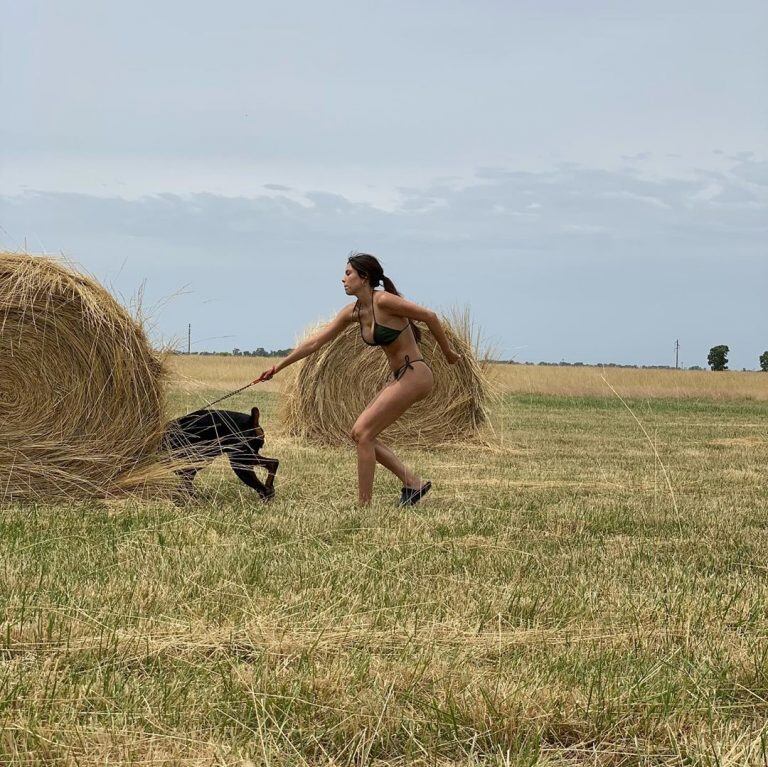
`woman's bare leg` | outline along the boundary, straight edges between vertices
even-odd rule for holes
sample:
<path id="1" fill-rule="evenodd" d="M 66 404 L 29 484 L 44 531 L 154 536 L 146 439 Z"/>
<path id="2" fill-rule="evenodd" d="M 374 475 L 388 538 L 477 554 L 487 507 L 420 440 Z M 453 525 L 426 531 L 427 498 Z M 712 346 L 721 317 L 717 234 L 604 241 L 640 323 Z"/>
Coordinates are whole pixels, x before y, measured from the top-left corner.
<path id="1" fill-rule="evenodd" d="M 373 440 L 358 440 L 357 445 L 358 479 L 359 503 L 362 507 L 369 505 L 372 497 L 373 484 L 376 460 L 375 451 Z"/>
<path id="2" fill-rule="evenodd" d="M 426 368 L 426 375 L 419 370 L 419 375 L 411 375 L 409 381 L 404 382 L 402 378 L 383 389 L 377 397 L 359 416 L 352 429 L 351 435 L 357 447 L 358 463 L 358 492 L 360 506 L 368 506 L 371 500 L 376 460 L 376 438 L 384 429 L 395 421 L 415 402 L 427 395 L 432 387 L 433 378 L 430 369 Z"/>
<path id="3" fill-rule="evenodd" d="M 375 438 L 374 443 L 376 461 L 386 468 L 400 479 L 404 486 L 408 488 L 419 488 L 422 484 L 421 478 L 408 469 L 406 465 L 396 456 L 390 448 L 386 446 L 379 440 Z"/>

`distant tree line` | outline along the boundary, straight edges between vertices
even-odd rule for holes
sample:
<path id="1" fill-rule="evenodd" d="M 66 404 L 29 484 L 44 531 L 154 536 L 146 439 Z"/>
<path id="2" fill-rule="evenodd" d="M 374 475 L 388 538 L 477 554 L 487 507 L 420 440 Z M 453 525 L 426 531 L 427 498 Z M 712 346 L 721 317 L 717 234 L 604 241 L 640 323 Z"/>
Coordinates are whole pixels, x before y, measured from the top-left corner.
<path id="1" fill-rule="evenodd" d="M 568 362 L 564 360 L 557 362 L 541 361 L 537 363 L 531 362 L 521 362 L 514 360 L 496 360 L 494 361 L 503 364 L 535 365 L 544 366 L 565 366 L 576 367 L 589 366 L 613 368 L 642 369 L 672 369 L 703 370 L 703 366 L 695 365 L 684 368 L 676 368 L 670 365 L 645 365 L 610 363 L 598 363 Z M 707 363 L 713 371 L 729 370 L 727 365 L 729 349 L 728 345 L 717 345 L 710 349 L 707 359 Z M 759 365 L 761 371 L 768 372 L 768 350 L 759 355 Z"/>
<path id="2" fill-rule="evenodd" d="M 236 348 L 231 351 L 193 351 L 188 354 L 192 356 L 233 356 L 256 357 L 284 357 L 294 350 L 291 348 L 266 351 L 262 346 L 252 350 L 243 350 Z M 187 356 L 187 352 L 180 350 L 174 350 L 173 354 L 183 355 Z"/>
<path id="3" fill-rule="evenodd" d="M 546 366 L 595 367 L 638 369 L 675 369 L 675 367 L 670 365 L 650 365 L 624 364 L 611 362 L 607 363 L 600 362 L 596 363 L 572 362 L 563 361 L 557 362 L 550 362 L 544 361 L 536 362 L 521 362 L 514 360 L 493 360 L 494 363 L 533 366 Z M 694 365 L 687 368 L 679 368 L 677 369 L 700 370 L 704 370 L 701 366 Z"/>

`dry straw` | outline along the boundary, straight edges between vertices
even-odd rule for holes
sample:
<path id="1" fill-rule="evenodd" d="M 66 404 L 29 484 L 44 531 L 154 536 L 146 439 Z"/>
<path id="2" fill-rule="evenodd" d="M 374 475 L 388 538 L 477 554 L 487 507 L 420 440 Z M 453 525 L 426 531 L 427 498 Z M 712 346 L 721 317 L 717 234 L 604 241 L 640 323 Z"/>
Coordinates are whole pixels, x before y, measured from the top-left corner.
<path id="1" fill-rule="evenodd" d="M 29 254 L 0 252 L 0 500 L 106 497 L 140 489 L 158 472 L 156 457 L 164 424 L 164 386 L 165 370 L 162 358 L 151 348 L 140 325 L 100 284 L 61 262 Z"/>
<path id="2" fill-rule="evenodd" d="M 358 415 L 392 378 L 387 359 L 381 350 L 369 347 L 362 341 L 357 325 L 351 325 L 333 341 L 297 365 L 298 371 L 287 379 L 284 388 L 283 420 L 290 434 L 321 444 L 340 445 L 349 443 L 349 433 Z M 381 434 L 388 443 L 425 447 L 476 438 L 480 429 L 488 420 L 487 404 L 490 394 L 486 359 L 478 362 L 469 314 L 465 310 L 441 319 L 449 340 L 463 358 L 453 366 L 448 364 L 430 331 L 422 325 L 421 355 L 433 370 L 435 384 L 429 396 L 413 405 L 404 415 Z"/>

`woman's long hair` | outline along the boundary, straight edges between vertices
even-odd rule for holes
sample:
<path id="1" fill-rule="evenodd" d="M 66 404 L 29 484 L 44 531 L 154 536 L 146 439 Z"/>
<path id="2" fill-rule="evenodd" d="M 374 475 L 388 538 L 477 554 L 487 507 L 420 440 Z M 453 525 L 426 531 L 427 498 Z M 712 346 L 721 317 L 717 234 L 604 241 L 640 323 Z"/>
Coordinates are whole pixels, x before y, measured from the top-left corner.
<path id="1" fill-rule="evenodd" d="M 379 261 L 374 256 L 364 253 L 354 252 L 348 257 L 348 262 L 357 272 L 361 278 L 367 278 L 372 289 L 382 285 L 387 292 L 400 296 L 401 294 L 397 291 L 396 287 L 390 278 L 384 275 L 383 269 Z M 418 343 L 421 339 L 421 332 L 417 326 L 409 319 L 415 338 Z"/>

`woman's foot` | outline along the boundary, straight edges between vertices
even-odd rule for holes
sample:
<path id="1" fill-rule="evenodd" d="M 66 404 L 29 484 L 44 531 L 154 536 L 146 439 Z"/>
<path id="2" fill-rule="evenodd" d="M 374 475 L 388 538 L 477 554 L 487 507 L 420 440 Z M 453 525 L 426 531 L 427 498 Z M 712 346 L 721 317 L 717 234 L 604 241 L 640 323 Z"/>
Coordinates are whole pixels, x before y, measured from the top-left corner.
<path id="1" fill-rule="evenodd" d="M 432 485 L 431 481 L 427 481 L 418 488 L 412 488 L 402 487 L 399 506 L 410 506 L 415 505 L 420 501 L 422 497 L 428 493 Z"/>

